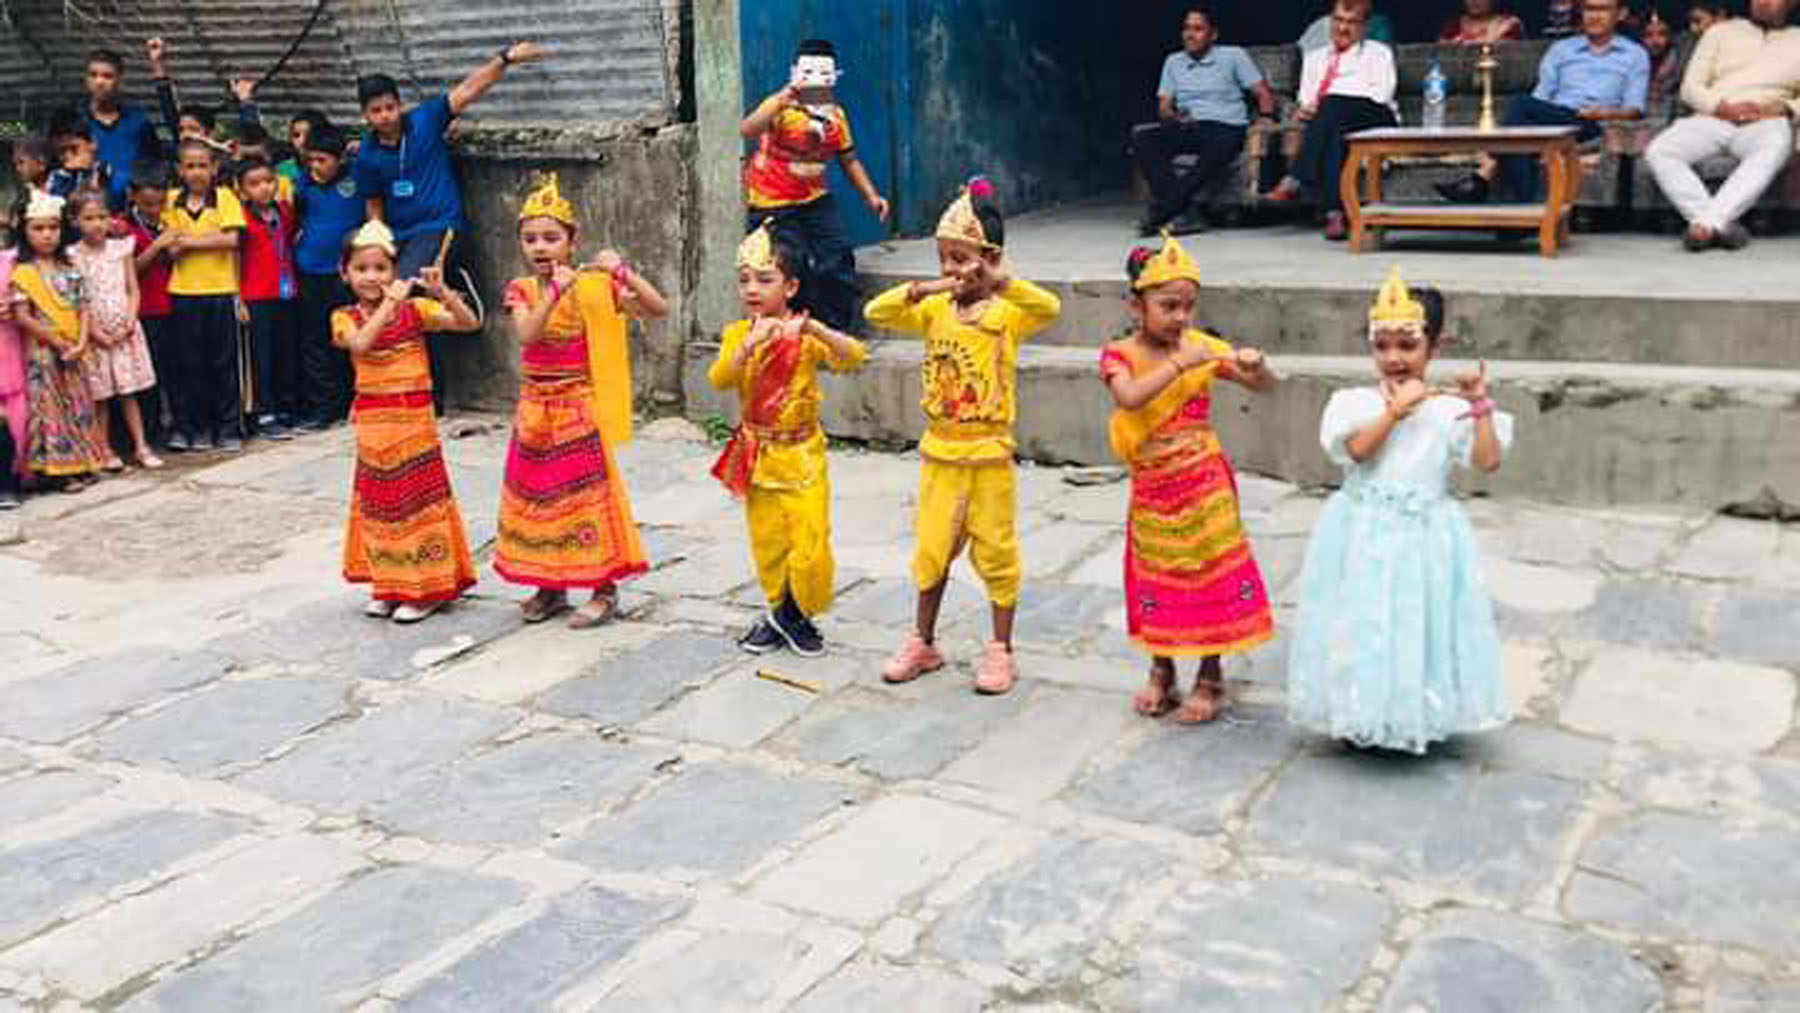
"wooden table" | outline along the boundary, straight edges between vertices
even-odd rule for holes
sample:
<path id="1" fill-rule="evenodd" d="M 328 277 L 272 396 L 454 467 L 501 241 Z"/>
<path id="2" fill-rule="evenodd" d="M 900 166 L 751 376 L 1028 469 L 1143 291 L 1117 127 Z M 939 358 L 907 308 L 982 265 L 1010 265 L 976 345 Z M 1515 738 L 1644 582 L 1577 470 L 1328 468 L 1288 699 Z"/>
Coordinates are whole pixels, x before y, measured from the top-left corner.
<path id="1" fill-rule="evenodd" d="M 1362 251 L 1365 237 L 1372 232 L 1378 241 L 1385 228 L 1432 229 L 1528 229 L 1537 231 L 1541 255 L 1553 258 L 1569 237 L 1571 215 L 1583 175 L 1578 153 L 1578 128 L 1571 126 L 1505 127 L 1485 132 L 1471 126 L 1436 129 L 1398 127 L 1367 130 L 1348 135 L 1349 150 L 1340 182 L 1350 231 L 1349 246 L 1352 253 Z M 1390 158 L 1468 155 L 1483 152 L 1494 155 L 1535 155 L 1545 165 L 1548 196 L 1544 202 L 1531 204 L 1404 204 L 1384 202 L 1382 194 L 1383 167 Z"/>

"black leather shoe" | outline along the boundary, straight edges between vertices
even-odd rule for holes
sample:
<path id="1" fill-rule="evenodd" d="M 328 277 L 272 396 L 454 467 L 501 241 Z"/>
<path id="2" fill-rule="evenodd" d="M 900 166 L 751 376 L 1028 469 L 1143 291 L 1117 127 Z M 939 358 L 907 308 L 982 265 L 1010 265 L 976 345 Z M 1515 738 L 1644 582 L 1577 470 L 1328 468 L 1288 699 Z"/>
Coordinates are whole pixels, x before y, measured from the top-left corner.
<path id="1" fill-rule="evenodd" d="M 1477 174 L 1472 174 L 1461 179 L 1448 183 L 1435 184 L 1434 188 L 1447 202 L 1461 204 L 1473 204 L 1484 203 L 1489 199 L 1489 182 Z"/>

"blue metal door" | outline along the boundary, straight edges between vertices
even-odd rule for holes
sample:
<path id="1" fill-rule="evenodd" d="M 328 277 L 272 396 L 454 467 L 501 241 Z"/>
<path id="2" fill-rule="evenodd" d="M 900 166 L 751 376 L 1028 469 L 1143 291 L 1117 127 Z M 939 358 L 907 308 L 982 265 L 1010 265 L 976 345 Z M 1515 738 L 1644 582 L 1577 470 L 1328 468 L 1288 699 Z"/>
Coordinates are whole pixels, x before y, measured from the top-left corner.
<path id="1" fill-rule="evenodd" d="M 897 218 L 905 198 L 902 165 L 906 118 L 905 3 L 901 0 L 866 0 L 854 4 L 838 0 L 745 0 L 740 6 L 744 113 L 787 82 L 796 44 L 806 38 L 826 38 L 836 45 L 842 76 L 836 92 L 849 117 L 857 153 L 880 192 L 892 203 Z M 830 171 L 831 190 L 837 197 L 853 242 L 861 246 L 886 238 L 890 231 L 871 213 L 837 166 Z"/>

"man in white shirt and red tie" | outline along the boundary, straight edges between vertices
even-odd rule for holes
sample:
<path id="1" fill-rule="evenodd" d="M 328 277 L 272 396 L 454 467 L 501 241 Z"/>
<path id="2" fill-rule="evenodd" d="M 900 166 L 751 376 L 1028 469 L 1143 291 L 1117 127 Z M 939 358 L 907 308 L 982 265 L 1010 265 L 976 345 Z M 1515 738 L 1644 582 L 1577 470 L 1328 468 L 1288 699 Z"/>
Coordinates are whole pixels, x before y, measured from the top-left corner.
<path id="1" fill-rule="evenodd" d="M 1342 241 L 1346 234 L 1339 179 L 1348 148 L 1347 135 L 1365 129 L 1393 126 L 1398 122 L 1394 106 L 1397 76 L 1393 51 L 1384 43 L 1366 39 L 1370 6 L 1368 0 L 1339 0 L 1331 15 L 1331 43 L 1305 53 L 1298 97 L 1302 105 L 1297 114 L 1306 124 L 1300 151 L 1286 176 L 1264 199 L 1278 203 L 1295 201 L 1304 195 L 1313 196 L 1327 210 L 1325 238 Z"/>

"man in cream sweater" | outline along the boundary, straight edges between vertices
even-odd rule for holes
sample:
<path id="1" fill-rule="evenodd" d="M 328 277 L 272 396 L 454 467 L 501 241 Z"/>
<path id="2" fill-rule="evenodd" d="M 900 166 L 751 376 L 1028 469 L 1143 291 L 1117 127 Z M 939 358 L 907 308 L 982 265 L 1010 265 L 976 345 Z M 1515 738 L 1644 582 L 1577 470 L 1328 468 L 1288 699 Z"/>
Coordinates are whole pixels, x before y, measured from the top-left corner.
<path id="1" fill-rule="evenodd" d="M 1683 80 L 1680 99 L 1697 113 L 1678 121 L 1652 141 L 1645 158 L 1661 190 L 1689 222 L 1684 245 L 1696 252 L 1715 245 L 1734 250 L 1746 246 L 1749 236 L 1739 221 L 1781 171 L 1794 151 L 1793 118 L 1800 113 L 1800 29 L 1787 24 L 1798 0 L 1751 0 L 1750 18 L 1722 22 L 1705 33 L 1696 49 Z M 1737 160 L 1736 168 L 1716 193 L 1710 193 L 1694 168 L 1697 162 L 1725 154 Z"/>

